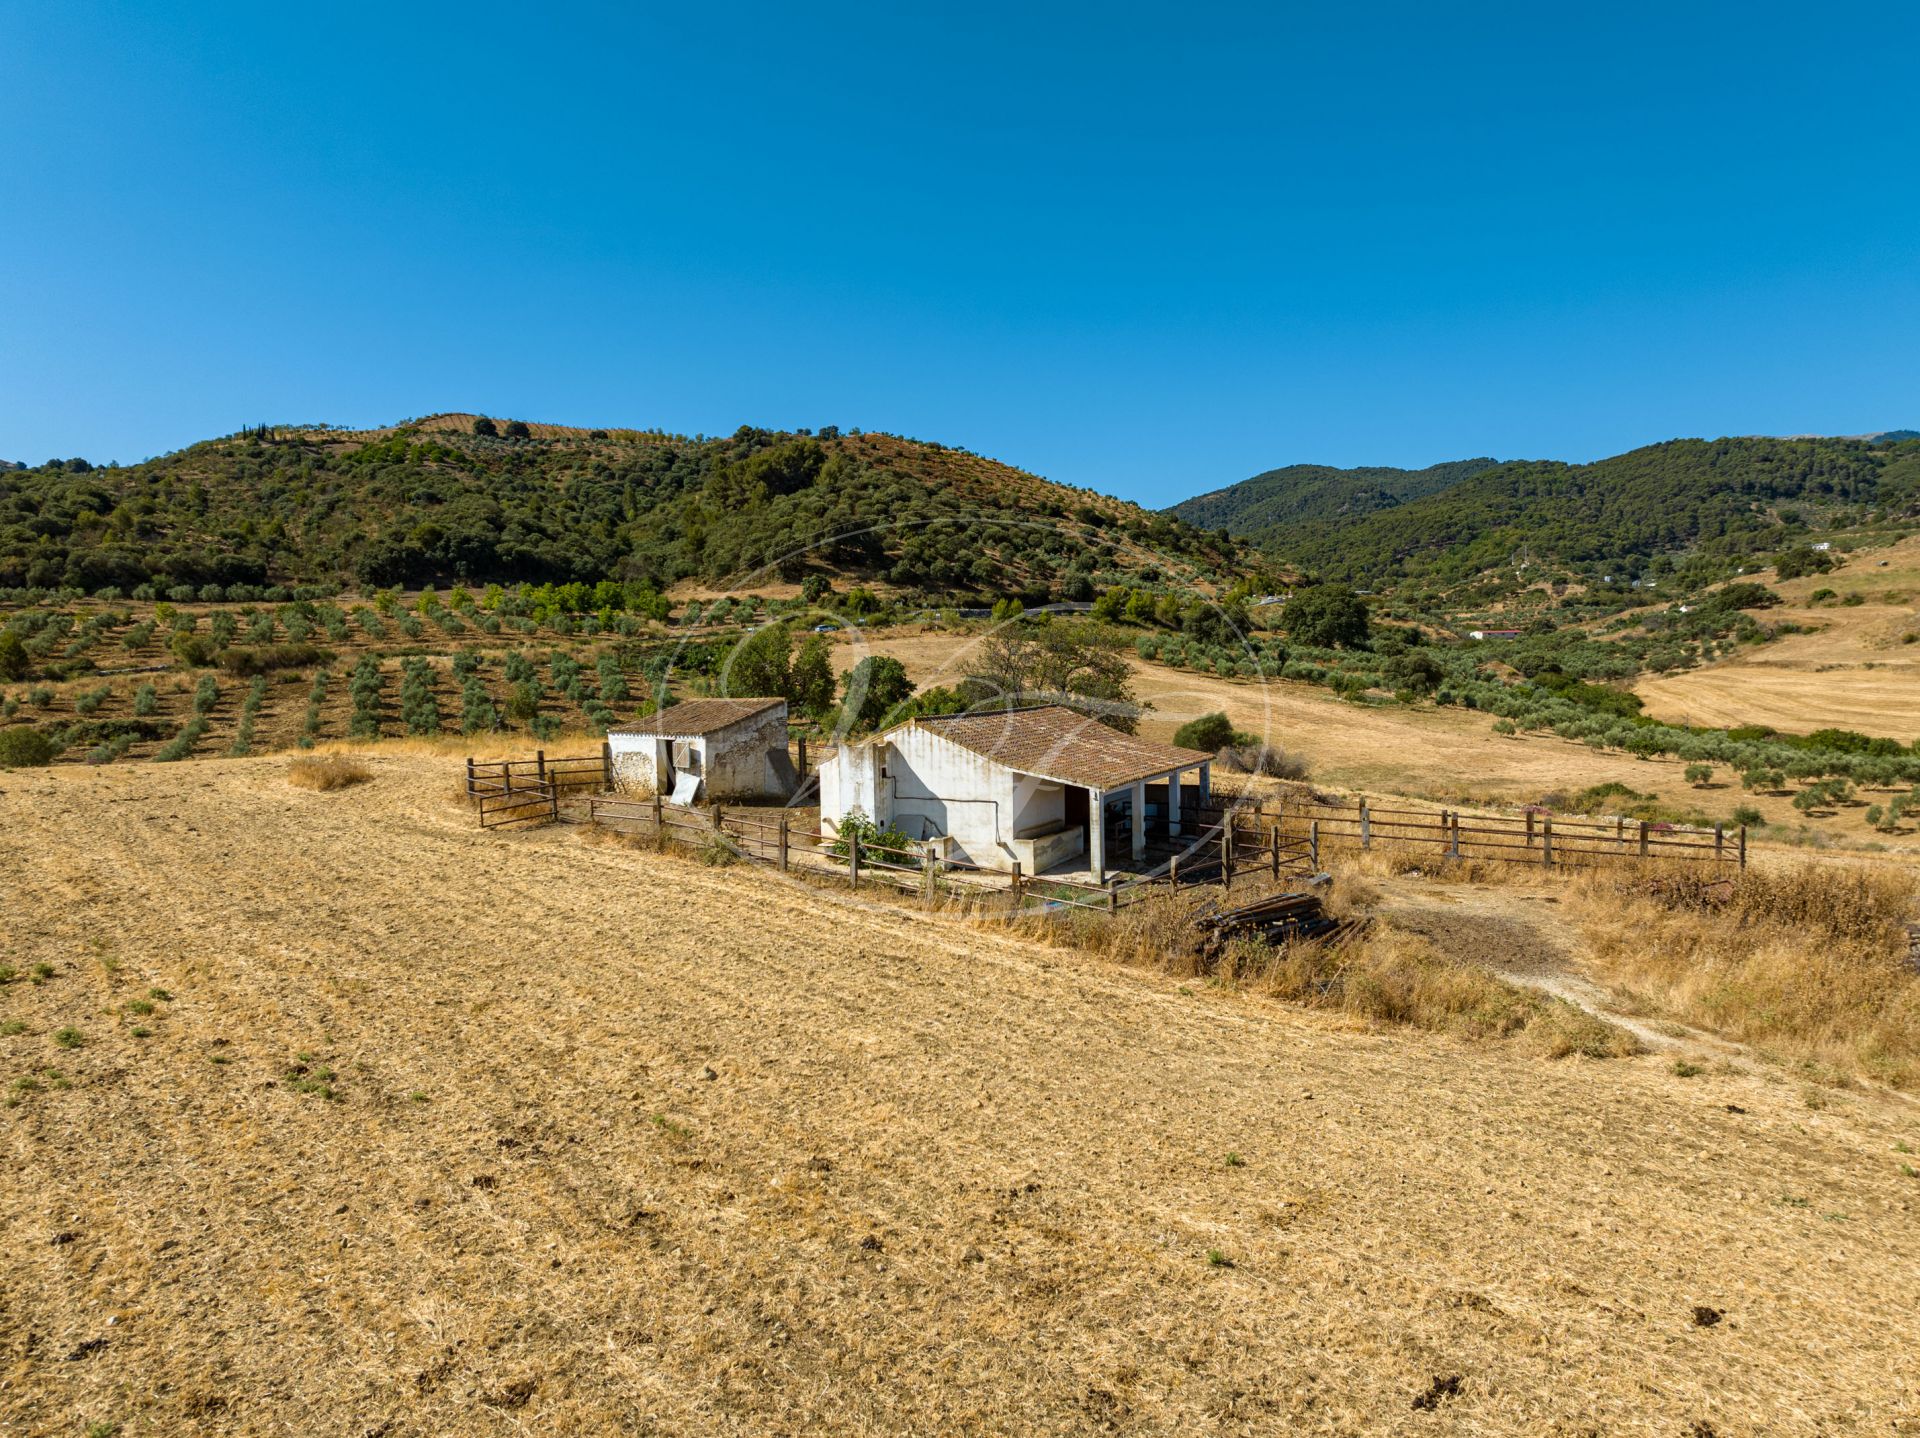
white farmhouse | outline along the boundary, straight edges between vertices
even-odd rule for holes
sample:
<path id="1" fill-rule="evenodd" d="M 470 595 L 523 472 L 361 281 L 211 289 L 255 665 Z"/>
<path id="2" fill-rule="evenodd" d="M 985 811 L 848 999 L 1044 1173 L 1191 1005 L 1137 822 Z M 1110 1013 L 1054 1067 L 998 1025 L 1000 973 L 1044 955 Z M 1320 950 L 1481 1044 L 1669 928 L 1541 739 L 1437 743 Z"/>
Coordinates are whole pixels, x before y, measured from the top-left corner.
<path id="1" fill-rule="evenodd" d="M 614 787 L 622 792 L 657 792 L 677 805 L 726 798 L 788 797 L 796 787 L 795 773 L 787 752 L 787 706 L 782 698 L 699 698 L 678 703 L 632 723 L 610 728 L 607 736 Z"/>
<path id="2" fill-rule="evenodd" d="M 990 869 L 1034 875 L 1073 862 L 1103 883 L 1111 852 L 1142 858 L 1149 842 L 1179 837 L 1183 808 L 1207 802 L 1212 756 L 1206 752 L 1153 743 L 1124 734 L 1062 705 L 920 718 L 829 754 L 818 767 L 823 826 L 835 829 L 856 810 L 917 840 L 936 841 L 946 857 Z"/>

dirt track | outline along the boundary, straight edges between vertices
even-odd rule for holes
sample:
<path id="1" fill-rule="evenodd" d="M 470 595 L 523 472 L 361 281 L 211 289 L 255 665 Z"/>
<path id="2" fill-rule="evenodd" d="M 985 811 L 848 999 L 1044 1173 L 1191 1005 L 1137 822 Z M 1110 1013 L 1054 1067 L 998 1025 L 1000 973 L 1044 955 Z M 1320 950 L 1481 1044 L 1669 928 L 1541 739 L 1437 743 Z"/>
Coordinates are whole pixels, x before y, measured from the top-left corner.
<path id="1" fill-rule="evenodd" d="M 0 990 L 4 1079 L 58 1067 L 72 1087 L 43 1086 L 0 1114 L 0 1432 L 61 1435 L 116 1421 L 129 1433 L 1231 1432 L 1776 1433 L 1920 1431 L 1920 1366 L 1912 1309 L 1920 1181 L 1901 1176 L 1895 1141 L 1920 1145 L 1914 1109 L 1841 1096 L 1815 1111 L 1796 1085 L 1725 1073 L 1677 1079 L 1662 1059 L 1549 1062 L 1407 1033 L 1377 1034 L 827 894 L 794 895 L 765 875 L 580 844 L 570 831 L 482 836 L 449 800 L 449 765 L 387 756 L 373 783 L 327 795 L 288 789 L 281 759 L 0 775 L 0 961 L 24 972 Z M 124 1009 L 157 985 L 174 996 L 140 1018 Z M 1413 1399 L 1458 1374 L 1459 1392 L 1416 1410 Z M 336 1099 L 297 1091 L 328 1067 Z"/>

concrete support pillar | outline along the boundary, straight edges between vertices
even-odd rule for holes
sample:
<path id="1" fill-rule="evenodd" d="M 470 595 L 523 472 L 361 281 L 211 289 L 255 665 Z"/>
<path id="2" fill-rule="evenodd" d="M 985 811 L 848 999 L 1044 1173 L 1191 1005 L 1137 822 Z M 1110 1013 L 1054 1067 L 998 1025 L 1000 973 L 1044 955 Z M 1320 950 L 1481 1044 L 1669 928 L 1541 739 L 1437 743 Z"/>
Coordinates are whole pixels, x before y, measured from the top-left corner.
<path id="1" fill-rule="evenodd" d="M 1145 821 L 1146 784 L 1143 779 L 1132 787 L 1130 799 L 1131 809 L 1131 854 L 1136 863 L 1144 856 L 1146 843 Z"/>
<path id="2" fill-rule="evenodd" d="M 1089 789 L 1089 802 L 1088 860 L 1094 883 L 1101 883 L 1105 880 L 1104 827 L 1104 810 L 1105 796 L 1101 791 Z"/>
<path id="3" fill-rule="evenodd" d="M 1181 785 L 1180 774 L 1177 770 L 1168 776 L 1168 834 L 1176 838 L 1181 832 Z"/>

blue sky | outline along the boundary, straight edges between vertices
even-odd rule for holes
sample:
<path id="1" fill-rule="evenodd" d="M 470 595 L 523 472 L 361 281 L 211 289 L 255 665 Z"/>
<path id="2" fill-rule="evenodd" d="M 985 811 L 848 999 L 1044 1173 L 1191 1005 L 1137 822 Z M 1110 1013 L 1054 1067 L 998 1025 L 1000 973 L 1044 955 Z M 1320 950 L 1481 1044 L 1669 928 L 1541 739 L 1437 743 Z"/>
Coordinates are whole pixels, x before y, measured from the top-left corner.
<path id="1" fill-rule="evenodd" d="M 1920 13 L 1910 6 L 819 6 L 452 6 L 26 5 L 0 1 L 0 457 L 136 459 L 259 420 L 369 424 L 441 410 L 724 434 L 740 424 L 864 426 L 960 444 L 1061 479 L 1161 505 L 1285 462 L 1421 464 L 1464 456 L 1591 458 L 1672 436 L 1920 427 L 1920 115 L 1909 95 Z"/>

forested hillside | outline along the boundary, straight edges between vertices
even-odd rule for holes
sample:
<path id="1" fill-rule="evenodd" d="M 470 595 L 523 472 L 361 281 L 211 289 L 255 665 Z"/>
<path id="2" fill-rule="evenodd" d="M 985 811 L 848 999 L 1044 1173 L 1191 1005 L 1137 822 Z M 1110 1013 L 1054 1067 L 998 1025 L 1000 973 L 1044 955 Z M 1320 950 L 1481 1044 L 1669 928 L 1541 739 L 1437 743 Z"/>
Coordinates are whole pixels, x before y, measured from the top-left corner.
<path id="1" fill-rule="evenodd" d="M 1500 463 L 1492 458 L 1480 458 L 1439 464 L 1418 470 L 1383 467 L 1338 468 L 1304 463 L 1270 470 L 1239 483 L 1174 505 L 1167 512 L 1204 528 L 1221 529 L 1259 544 L 1271 541 L 1282 526 L 1306 520 L 1330 520 L 1373 512 L 1441 491 Z"/>
<path id="2" fill-rule="evenodd" d="M 132 466 L 100 468 L 77 459 L 0 472 L 0 588 L 117 588 L 298 583 L 417 586 L 437 582 L 730 579 L 765 573 L 792 581 L 818 569 L 934 593 L 1085 598 L 1112 581 L 1221 580 L 1241 573 L 1249 556 L 1184 522 L 935 443 L 828 429 L 790 434 L 745 428 L 722 440 L 627 430 L 592 430 L 444 415 L 368 433 L 262 427 Z"/>
<path id="3" fill-rule="evenodd" d="M 1391 508 L 1285 525 L 1263 533 L 1263 542 L 1273 556 L 1326 576 L 1381 585 L 1407 575 L 1453 581 L 1524 560 L 1597 575 L 1610 569 L 1635 574 L 1657 556 L 1695 555 L 1728 568 L 1804 540 L 1811 532 L 1840 525 L 1920 520 L 1920 442 L 1829 439 L 1733 438 L 1671 441 L 1586 465 L 1514 461 L 1488 468 L 1442 490 Z"/>

